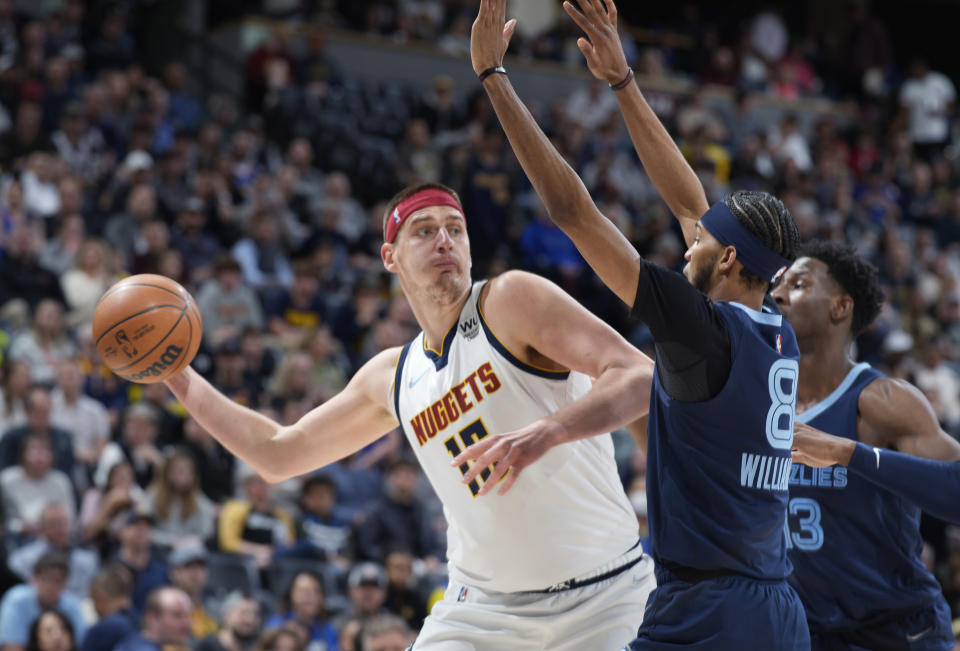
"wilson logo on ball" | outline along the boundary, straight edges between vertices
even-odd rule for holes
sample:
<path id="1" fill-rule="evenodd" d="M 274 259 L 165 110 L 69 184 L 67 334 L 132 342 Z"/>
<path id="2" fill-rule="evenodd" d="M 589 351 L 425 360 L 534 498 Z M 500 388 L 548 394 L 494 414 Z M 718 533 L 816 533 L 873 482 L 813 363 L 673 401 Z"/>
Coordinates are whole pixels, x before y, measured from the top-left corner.
<path id="1" fill-rule="evenodd" d="M 125 376 L 128 380 L 136 382 L 148 377 L 156 377 L 161 375 L 168 369 L 175 365 L 183 352 L 183 348 L 170 344 L 156 362 L 136 374 Z"/>

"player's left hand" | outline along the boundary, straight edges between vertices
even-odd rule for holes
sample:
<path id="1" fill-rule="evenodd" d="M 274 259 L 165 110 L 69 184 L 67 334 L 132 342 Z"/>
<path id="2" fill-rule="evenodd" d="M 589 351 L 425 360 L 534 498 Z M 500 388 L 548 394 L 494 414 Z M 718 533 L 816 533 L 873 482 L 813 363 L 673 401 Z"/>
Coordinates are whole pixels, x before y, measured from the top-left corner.
<path id="1" fill-rule="evenodd" d="M 579 0 L 580 10 L 576 9 L 569 0 L 563 3 L 564 10 L 586 34 L 588 38 L 582 37 L 577 40 L 577 45 L 584 55 L 589 68 L 596 78 L 615 84 L 621 81 L 626 77 L 629 70 L 617 26 L 617 10 L 613 0 Z"/>
<path id="2" fill-rule="evenodd" d="M 506 51 L 516 26 L 516 18 L 506 22 L 505 16 L 506 10 L 506 0 L 481 0 L 478 15 L 472 26 L 470 47 L 473 67 L 477 75 L 487 69 L 501 65 Z"/>
<path id="3" fill-rule="evenodd" d="M 794 429 L 794 440 L 792 454 L 793 462 L 800 463 L 813 467 L 825 467 L 837 464 L 846 465 L 848 464 L 857 443 L 853 440 L 828 434 L 800 422 L 795 422 Z"/>
<path id="4" fill-rule="evenodd" d="M 463 484 L 468 484 L 476 478 L 479 473 L 491 466 L 491 474 L 485 479 L 478 495 L 487 495 L 499 481 L 504 480 L 497 494 L 503 495 L 507 493 L 516 481 L 522 470 L 537 460 L 558 442 L 563 440 L 561 429 L 556 423 L 548 420 L 539 420 L 524 428 L 516 431 L 502 434 L 491 434 L 467 448 L 451 462 L 451 466 L 456 467 L 473 462 L 469 469 L 462 478 Z"/>

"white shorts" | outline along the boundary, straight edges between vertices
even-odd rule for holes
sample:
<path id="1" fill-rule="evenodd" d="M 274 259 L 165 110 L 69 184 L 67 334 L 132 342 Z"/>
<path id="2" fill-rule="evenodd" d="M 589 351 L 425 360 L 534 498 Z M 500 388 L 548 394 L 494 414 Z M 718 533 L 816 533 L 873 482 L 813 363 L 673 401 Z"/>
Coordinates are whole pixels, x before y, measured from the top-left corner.
<path id="1" fill-rule="evenodd" d="M 546 593 L 504 593 L 488 592 L 451 580 L 441 601 L 436 603 L 411 649 L 417 651 L 600 651 L 621 649 L 634 638 L 643 618 L 647 597 L 656 586 L 652 558 L 645 554 L 638 563 L 610 578 L 583 587 Z M 623 565 L 638 554 L 622 557 L 590 574 L 598 576 Z"/>

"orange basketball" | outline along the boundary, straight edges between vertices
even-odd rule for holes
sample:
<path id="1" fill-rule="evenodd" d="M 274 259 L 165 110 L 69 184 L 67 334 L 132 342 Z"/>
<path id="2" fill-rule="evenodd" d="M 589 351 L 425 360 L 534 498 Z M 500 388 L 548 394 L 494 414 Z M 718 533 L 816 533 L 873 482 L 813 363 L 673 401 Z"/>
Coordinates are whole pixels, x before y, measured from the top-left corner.
<path id="1" fill-rule="evenodd" d="M 129 381 L 146 384 L 160 382 L 184 369 L 194 358 L 201 342 L 202 320 L 191 295 L 178 283 L 166 277 L 152 274 L 138 274 L 119 281 L 102 296 L 96 308 L 93 321 L 93 336 L 97 349 L 105 364 L 119 376 Z"/>

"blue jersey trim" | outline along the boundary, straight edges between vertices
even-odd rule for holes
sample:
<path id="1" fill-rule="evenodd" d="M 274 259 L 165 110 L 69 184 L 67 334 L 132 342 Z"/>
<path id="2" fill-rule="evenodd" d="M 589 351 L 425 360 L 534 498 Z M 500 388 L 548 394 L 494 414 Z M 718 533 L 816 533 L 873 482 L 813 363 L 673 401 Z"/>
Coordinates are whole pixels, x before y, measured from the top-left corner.
<path id="1" fill-rule="evenodd" d="M 782 315 L 757 311 L 739 303 L 733 302 L 726 303 L 731 306 L 739 309 L 748 315 L 753 321 L 764 325 L 768 325 L 778 327 L 782 327 Z"/>
<path id="2" fill-rule="evenodd" d="M 441 344 L 441 348 L 439 352 L 430 349 L 426 344 L 425 333 L 423 339 L 423 352 L 434 364 L 437 371 L 441 370 L 446 366 L 454 337 L 456 336 L 457 328 L 457 323 L 454 324 L 445 336 Z"/>
<path id="3" fill-rule="evenodd" d="M 552 380 L 566 380 L 569 376 L 569 370 L 562 371 L 540 368 L 524 362 L 517 357 L 504 345 L 499 340 L 489 327 L 486 321 L 480 306 L 480 297 L 483 293 L 479 292 L 477 302 L 477 312 L 486 337 L 488 341 L 498 353 L 510 363 L 524 371 L 539 377 Z"/>
<path id="4" fill-rule="evenodd" d="M 403 348 L 398 358 L 395 372 L 394 385 L 394 402 L 396 417 L 402 433 L 406 436 L 403 426 L 403 422 L 400 415 L 400 393 L 402 372 L 407 355 L 412 342 L 408 342 Z"/>
<path id="5" fill-rule="evenodd" d="M 854 366 L 848 373 L 840 385 L 838 385 L 832 393 L 813 407 L 797 415 L 797 420 L 803 423 L 808 423 L 820 415 L 835 404 L 847 391 L 860 375 L 864 371 L 871 368 L 870 364 L 863 362 Z"/>

